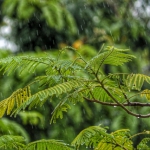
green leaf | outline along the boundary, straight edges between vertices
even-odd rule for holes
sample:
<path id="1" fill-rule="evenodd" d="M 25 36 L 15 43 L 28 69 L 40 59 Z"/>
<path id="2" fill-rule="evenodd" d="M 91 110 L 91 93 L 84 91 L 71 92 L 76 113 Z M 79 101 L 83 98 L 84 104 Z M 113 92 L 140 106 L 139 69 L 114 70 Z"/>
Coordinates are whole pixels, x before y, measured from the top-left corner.
<path id="1" fill-rule="evenodd" d="M 84 82 L 82 81 L 78 81 L 72 80 L 74 81 L 70 81 L 58 84 L 52 87 L 42 90 L 31 96 L 30 97 L 26 102 L 25 102 L 18 108 L 12 113 L 15 114 L 13 113 L 18 114 L 21 109 L 25 109 L 28 105 L 29 107 L 29 109 L 38 105 L 42 106 L 48 98 L 49 97 L 51 97 L 55 95 L 58 97 L 65 93 L 67 94 L 73 90 L 75 90 L 80 87 L 82 87 Z"/>
<path id="2" fill-rule="evenodd" d="M 146 89 L 141 92 L 141 96 L 145 96 L 148 101 L 150 101 L 150 90 L 148 89 Z"/>
<path id="3" fill-rule="evenodd" d="M 50 125 L 52 123 L 56 123 L 56 119 L 60 118 L 61 120 L 63 117 L 63 112 L 67 112 L 68 109 L 71 109 L 70 105 L 69 105 L 66 103 L 62 104 L 61 101 L 55 108 L 52 114 L 52 119 L 51 117 Z"/>
<path id="4" fill-rule="evenodd" d="M 150 142 L 150 138 L 143 138 L 139 144 L 137 146 L 137 150 L 150 150 L 150 147 L 148 146 L 148 142 Z"/>
<path id="5" fill-rule="evenodd" d="M 29 143 L 23 150 L 71 150 L 72 148 L 68 145 L 60 141 L 51 139 L 52 140 L 41 140 Z"/>
<path id="6" fill-rule="evenodd" d="M 142 87 L 144 83 L 144 81 L 150 84 L 150 77 L 146 75 L 142 74 L 136 74 L 120 73 L 116 73 L 114 74 L 109 74 L 108 77 L 113 79 L 117 79 L 118 81 L 122 80 L 122 83 L 130 90 L 132 89 L 137 90 L 141 90 Z"/>
<path id="7" fill-rule="evenodd" d="M 87 147 L 93 147 L 97 146 L 97 143 L 104 138 L 104 137 L 109 136 L 106 132 L 106 129 L 99 126 L 93 126 L 89 127 L 81 131 L 76 137 L 71 144 L 71 145 L 76 147 L 78 150 L 81 145 L 85 145 Z"/>
<path id="8" fill-rule="evenodd" d="M 28 111 L 30 112 L 26 111 L 23 111 L 19 113 L 19 115 L 22 120 L 23 124 L 27 125 L 25 124 L 39 125 L 41 128 L 43 126 L 44 122 L 44 116 L 40 113 L 36 111 Z"/>
<path id="9" fill-rule="evenodd" d="M 18 18 L 23 19 L 28 19 L 32 16 L 35 11 L 35 8 L 32 3 L 32 6 L 28 1 L 28 0 L 25 1 L 21 0 L 19 2 L 18 0 L 17 12 Z M 28 10 L 29 11 L 24 11 L 24 10 Z"/>
<path id="10" fill-rule="evenodd" d="M 133 144 L 129 137 L 130 137 L 129 130 L 127 129 L 120 129 L 122 130 L 118 130 L 114 132 L 113 132 L 109 135 L 112 135 L 108 137 L 108 136 L 104 138 L 100 141 L 98 145 L 95 149 L 96 150 L 102 149 L 105 150 L 110 149 L 110 150 L 112 149 L 117 150 L 121 150 L 125 149 L 129 150 L 133 150 L 133 145 L 131 144 Z"/>
<path id="11" fill-rule="evenodd" d="M 135 57 L 132 55 L 124 53 L 129 50 L 124 49 L 126 50 L 122 49 L 118 49 L 114 47 L 106 47 L 104 52 L 101 53 L 97 55 L 88 62 L 85 68 L 85 69 L 90 68 L 91 68 L 95 71 L 99 71 L 98 70 L 102 65 L 106 64 L 118 66 L 128 62 L 130 61 Z"/>
<path id="12" fill-rule="evenodd" d="M 25 130 L 20 124 L 16 122 L 3 117 L 3 118 L 0 119 L 0 129 L 2 133 L 0 134 L 7 135 L 9 134 L 14 135 L 23 136 L 25 139 L 26 143 L 29 142 L 30 138 L 29 140 L 29 136 Z"/>
<path id="13" fill-rule="evenodd" d="M 2 117 L 7 110 L 7 115 L 10 115 L 14 108 L 20 108 L 21 104 L 27 100 L 31 95 L 30 87 L 28 86 L 22 89 L 19 89 L 16 91 L 9 97 L 1 101 L 0 102 L 0 117 Z"/>
<path id="14" fill-rule="evenodd" d="M 150 77 L 142 74 L 129 74 L 127 77 L 126 82 L 125 80 L 126 86 L 130 89 L 141 90 L 142 86 L 143 86 L 144 82 L 145 81 L 150 84 Z"/>
<path id="15" fill-rule="evenodd" d="M 0 139 L 0 150 L 8 149 L 17 150 L 21 149 L 22 148 L 23 149 L 25 145 L 24 146 L 25 140 L 24 138 L 20 136 L 8 135 L 3 135 L 5 136 L 1 136 Z"/>
<path id="16" fill-rule="evenodd" d="M 13 2 L 10 0 L 5 0 L 3 4 L 3 9 L 4 13 L 8 15 L 8 16 L 12 16 L 14 13 L 15 8 L 16 10 L 16 5 L 18 4 L 18 0 L 14 0 Z M 5 9 L 6 8 L 8 9 Z"/>
<path id="17" fill-rule="evenodd" d="M 20 73 L 24 72 L 25 71 L 30 72 L 34 72 L 36 68 L 40 65 L 44 65 L 44 67 L 49 65 L 51 63 L 50 58 L 42 57 L 40 58 L 28 56 L 17 56 L 15 57 L 10 57 L 4 58 L 0 60 L 0 68 L 1 66 L 0 70 L 3 70 L 4 74 L 7 72 L 8 75 L 15 71 L 17 69 L 19 69 Z"/>

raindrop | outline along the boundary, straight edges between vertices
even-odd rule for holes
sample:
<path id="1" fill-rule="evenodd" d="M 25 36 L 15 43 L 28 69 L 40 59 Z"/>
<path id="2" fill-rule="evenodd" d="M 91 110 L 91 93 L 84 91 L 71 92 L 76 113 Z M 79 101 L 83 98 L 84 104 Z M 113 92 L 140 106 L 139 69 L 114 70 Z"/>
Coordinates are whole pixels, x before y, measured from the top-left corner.
<path id="1" fill-rule="evenodd" d="M 83 108 L 83 112 L 85 115 L 85 110 Z"/>
<path id="2" fill-rule="evenodd" d="M 31 42 L 31 37 L 29 35 L 29 39 Z"/>
<path id="3" fill-rule="evenodd" d="M 46 45 L 45 44 L 45 49 L 48 49 Z"/>
<path id="4" fill-rule="evenodd" d="M 113 106 L 116 107 L 118 106 Z"/>
<path id="5" fill-rule="evenodd" d="M 119 37 L 118 35 L 118 42 L 120 38 Z"/>
<path id="6" fill-rule="evenodd" d="M 9 84 L 9 88 L 12 92 L 12 88 Z"/>
<path id="7" fill-rule="evenodd" d="M 1 92 L 1 97 L 3 97 L 3 94 Z"/>
<path id="8" fill-rule="evenodd" d="M 85 23 L 84 18 L 83 20 L 84 25 Z"/>
<path id="9" fill-rule="evenodd" d="M 105 9 L 105 5 L 103 1 L 103 5 Z"/>
<path id="10" fill-rule="evenodd" d="M 22 38 L 20 36 L 20 40 L 22 43 Z"/>
<path id="11" fill-rule="evenodd" d="M 38 37 L 38 30 L 36 30 L 37 34 Z"/>
<path id="12" fill-rule="evenodd" d="M 12 131 L 8 130 L 9 134 L 11 134 L 11 132 Z"/>
<path id="13" fill-rule="evenodd" d="M 78 35 L 80 35 L 79 30 L 78 31 Z"/>
<path id="14" fill-rule="evenodd" d="M 136 117 L 139 118 L 141 117 Z"/>

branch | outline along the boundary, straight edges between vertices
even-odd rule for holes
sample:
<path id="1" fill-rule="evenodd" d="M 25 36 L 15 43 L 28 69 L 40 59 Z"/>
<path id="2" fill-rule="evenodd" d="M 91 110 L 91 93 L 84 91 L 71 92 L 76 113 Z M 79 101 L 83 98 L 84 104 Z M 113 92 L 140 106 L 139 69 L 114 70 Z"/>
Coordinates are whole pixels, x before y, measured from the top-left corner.
<path id="1" fill-rule="evenodd" d="M 112 49 L 109 54 L 108 52 L 108 55 L 104 56 L 106 57 L 102 59 L 102 61 L 99 66 L 96 72 L 96 76 L 97 76 L 102 65 L 105 60 L 111 55 L 114 50 L 114 47 L 112 47 Z"/>
<path id="2" fill-rule="evenodd" d="M 143 115 L 135 113 L 134 113 L 126 108 L 124 105 L 124 104 L 118 102 L 118 100 L 108 91 L 110 90 L 107 90 L 104 86 L 103 82 L 99 80 L 98 74 L 94 72 L 93 72 L 98 82 L 108 95 L 115 103 L 123 109 L 129 114 L 138 118 L 146 118 L 150 117 L 150 114 Z M 123 96 L 126 98 L 127 98 L 126 95 Z M 127 104 L 130 105 L 130 103 Z M 127 100 L 129 99 L 125 99 Z"/>
<path id="3" fill-rule="evenodd" d="M 127 109 L 124 104 L 125 104 L 127 103 L 123 103 L 123 104 L 118 102 L 111 94 L 106 88 L 102 85 L 103 88 L 106 92 L 113 100 L 115 103 L 114 104 L 116 104 L 112 106 L 119 106 L 123 108 L 127 113 L 138 118 L 146 118 L 150 117 L 150 114 L 143 115 L 134 113 Z M 130 103 L 126 106 L 130 106 L 131 104 L 131 107 L 134 103 L 135 106 L 135 103 L 137 107 L 140 103 L 136 102 L 132 102 L 132 103 Z M 105 106 L 106 102 L 101 102 L 101 104 L 104 104 Z M 150 106 L 150 104 L 148 103 L 146 103 L 146 106 Z M 143 104 L 143 107 L 145 103 L 141 104 L 141 107 Z M 95 102 L 97 102 L 99 101 L 95 100 Z M 110 103 L 107 103 L 108 104 L 110 105 Z M 94 102 L 93 100 L 92 102 Z M 99 102 L 100 103 L 100 100 Z M 111 103 L 112 104 L 114 103 Z"/>
<path id="4" fill-rule="evenodd" d="M 121 106 L 119 107 L 121 107 L 129 114 L 138 118 L 146 118 L 150 117 L 150 114 L 143 115 L 134 113 L 129 110 L 122 104 L 117 101 L 113 96 L 114 95 L 110 95 L 112 94 L 103 86 L 105 85 L 102 85 L 104 90 L 105 90 L 105 91 L 114 101 L 115 102 L 119 105 Z"/>
<path id="5" fill-rule="evenodd" d="M 129 139 L 132 139 L 137 136 L 145 134 L 149 134 L 149 131 L 144 131 L 139 133 L 138 133 L 130 137 Z"/>
<path id="6" fill-rule="evenodd" d="M 98 100 L 93 99 L 89 99 L 85 97 L 84 98 L 84 99 L 90 102 L 94 102 L 99 103 L 103 105 L 112 106 L 120 106 L 120 104 L 116 103 L 106 102 L 102 102 Z M 128 103 L 122 103 L 123 106 L 142 106 L 140 107 L 146 106 L 150 106 L 150 103 L 145 103 L 135 102 L 132 102 Z"/>

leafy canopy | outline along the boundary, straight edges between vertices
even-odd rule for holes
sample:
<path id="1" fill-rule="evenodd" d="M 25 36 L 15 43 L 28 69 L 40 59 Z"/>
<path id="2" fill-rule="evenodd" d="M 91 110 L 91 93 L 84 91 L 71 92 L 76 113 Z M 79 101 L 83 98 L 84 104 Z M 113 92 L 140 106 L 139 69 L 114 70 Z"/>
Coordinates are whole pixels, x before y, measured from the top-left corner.
<path id="1" fill-rule="evenodd" d="M 10 75 L 13 71 L 17 71 L 21 74 L 26 71 L 30 73 L 34 73 L 37 67 L 41 66 L 46 69 L 42 76 L 38 76 L 25 87 L 17 90 L 9 97 L 1 101 L 0 102 L 0 118 L 6 113 L 9 115 L 17 115 L 22 110 L 27 109 L 31 109 L 38 106 L 42 106 L 47 101 L 53 104 L 54 98 L 57 103 L 57 105 L 53 111 L 50 123 L 55 123 L 58 118 L 63 118 L 63 113 L 68 111 L 72 106 L 78 102 L 87 101 L 103 105 L 116 106 L 120 107 L 129 114 L 138 117 L 145 118 L 150 116 L 150 114 L 141 114 L 136 111 L 132 111 L 128 108 L 136 106 L 142 107 L 150 105 L 148 102 L 150 99 L 150 90 L 146 89 L 143 89 L 143 85 L 146 81 L 150 85 L 150 77 L 142 74 L 124 73 L 104 74 L 103 68 L 107 65 L 119 66 L 129 62 L 135 57 L 131 54 L 129 54 L 127 49 L 119 49 L 112 46 L 105 47 L 102 47 L 98 54 L 89 60 L 85 58 L 76 50 L 70 47 L 61 50 L 56 58 L 53 58 L 49 56 L 44 57 L 22 56 L 8 57 L 0 60 L 1 71 Z M 90 127 L 82 131 L 75 139 L 72 143 L 72 146 L 78 148 L 82 145 L 97 147 L 94 149 L 111 149 L 115 148 L 116 150 L 123 149 L 133 149 L 132 139 L 129 130 L 123 129 L 107 135 L 105 128 L 94 126 L 95 127 Z M 63 148 L 62 144 L 57 141 L 48 141 L 42 140 L 34 143 L 30 143 L 27 146 L 28 149 L 47 149 L 49 145 L 54 145 L 53 149 L 60 149 L 56 146 L 60 146 Z M 66 52 L 68 50 L 76 54 L 73 60 L 69 59 Z M 38 88 L 34 94 L 32 91 L 32 87 L 38 85 L 43 89 Z M 135 101 L 135 97 L 139 97 L 140 94 L 141 98 Z M 149 134 L 149 130 L 142 133 L 145 134 Z M 68 59 L 62 59 L 62 55 L 66 57 Z M 71 149 L 65 145 L 64 149 Z M 141 142 L 144 143 L 145 139 Z M 142 143 L 138 146 L 141 147 Z M 145 100 L 143 101 L 144 96 Z"/>

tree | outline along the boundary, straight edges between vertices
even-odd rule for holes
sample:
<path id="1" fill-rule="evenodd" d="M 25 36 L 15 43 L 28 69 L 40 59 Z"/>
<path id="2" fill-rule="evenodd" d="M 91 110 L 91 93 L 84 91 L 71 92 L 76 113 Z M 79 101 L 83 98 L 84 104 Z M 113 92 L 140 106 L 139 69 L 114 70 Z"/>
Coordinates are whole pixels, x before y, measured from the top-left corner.
<path id="1" fill-rule="evenodd" d="M 150 116 L 150 114 L 144 114 L 138 107 L 146 107 L 150 105 L 148 101 L 150 98 L 150 91 L 147 89 L 143 89 L 144 82 L 150 83 L 150 77 L 142 74 L 124 73 L 121 72 L 105 74 L 102 68 L 106 65 L 111 65 L 118 66 L 123 65 L 135 58 L 132 54 L 129 54 L 127 49 L 118 49 L 109 45 L 108 47 L 102 47 L 98 54 L 88 61 L 76 50 L 70 47 L 61 50 L 56 58 L 46 57 L 40 57 L 40 58 L 29 56 L 22 56 L 8 57 L 0 60 L 1 70 L 5 73 L 10 74 L 18 69 L 21 74 L 25 71 L 32 73 L 41 65 L 44 70 L 43 75 L 37 77 L 24 87 L 13 92 L 11 96 L 5 99 L 0 102 L 0 116 L 2 117 L 5 113 L 8 115 L 17 115 L 21 110 L 30 109 L 40 106 L 42 107 L 46 101 L 50 100 L 50 103 L 55 103 L 56 107 L 53 111 L 50 123 L 55 123 L 58 118 L 63 118 L 63 113 L 66 112 L 77 103 L 87 101 L 93 103 L 114 107 L 118 106 L 122 108 L 125 112 L 138 118 L 145 118 Z M 26 144 L 23 143 L 23 138 L 10 135 L 6 135 L 2 136 L 0 141 L 2 147 L 18 149 L 21 147 L 24 149 L 59 149 L 60 147 L 65 149 L 78 148 L 82 145 L 93 146 L 97 149 L 106 149 L 110 148 L 121 149 L 133 149 L 133 137 L 144 134 L 149 134 L 149 131 L 145 131 L 131 136 L 128 129 L 118 130 L 110 134 L 106 133 L 106 128 L 99 126 L 92 126 L 80 132 L 78 136 L 72 142 L 71 147 L 57 140 L 40 140 Z M 65 49 L 70 49 L 76 53 L 74 60 L 67 59 L 62 59 L 62 55 L 66 56 Z M 139 149 L 149 147 L 146 144 L 150 139 L 145 137 L 136 147 Z M 38 85 L 43 88 L 38 90 L 32 95 L 32 87 Z M 138 109 L 129 109 L 136 106 Z M 5 138 L 6 140 L 5 144 L 2 142 Z"/>
<path id="2" fill-rule="evenodd" d="M 148 2 L 145 0 L 140 4 L 142 5 L 138 11 L 135 5 L 137 1 L 132 1 L 103 0 L 100 1 L 96 0 L 75 0 L 71 1 L 67 0 L 61 1 L 60 0 L 54 1 L 45 1 L 35 0 L 34 2 L 21 0 L 21 1 L 16 0 L 14 1 L 6 0 L 2 2 L 2 12 L 3 18 L 9 18 L 12 22 L 12 31 L 9 39 L 12 39 L 18 46 L 18 51 L 34 51 L 39 48 L 43 50 L 48 50 L 52 48 L 57 48 L 66 45 L 71 45 L 78 39 L 82 42 L 87 44 L 87 43 L 92 45 L 99 49 L 101 43 L 107 43 L 110 45 L 117 45 L 129 47 L 135 51 L 139 50 L 142 51 L 149 46 L 149 35 L 148 37 L 149 29 L 148 24 L 149 20 L 148 17 L 141 12 L 141 14 L 139 10 L 146 10 L 146 6 L 148 6 Z"/>
<path id="3" fill-rule="evenodd" d="M 75 23 L 74 19 L 71 14 L 60 1 L 42 1 L 36 0 L 31 2 L 30 0 L 24 1 L 25 0 L 18 1 L 20 0 L 16 0 L 12 2 L 9 0 L 7 0 L 2 2 L 2 13 L 5 17 L 9 18 L 12 23 L 12 41 L 14 41 L 18 46 L 19 51 L 29 51 L 33 50 L 34 51 L 38 48 L 45 50 L 58 47 L 57 46 L 57 44 L 61 42 L 63 38 L 69 35 L 73 35 L 77 33 L 76 23 Z M 63 36 L 58 36 L 61 34 Z"/>

